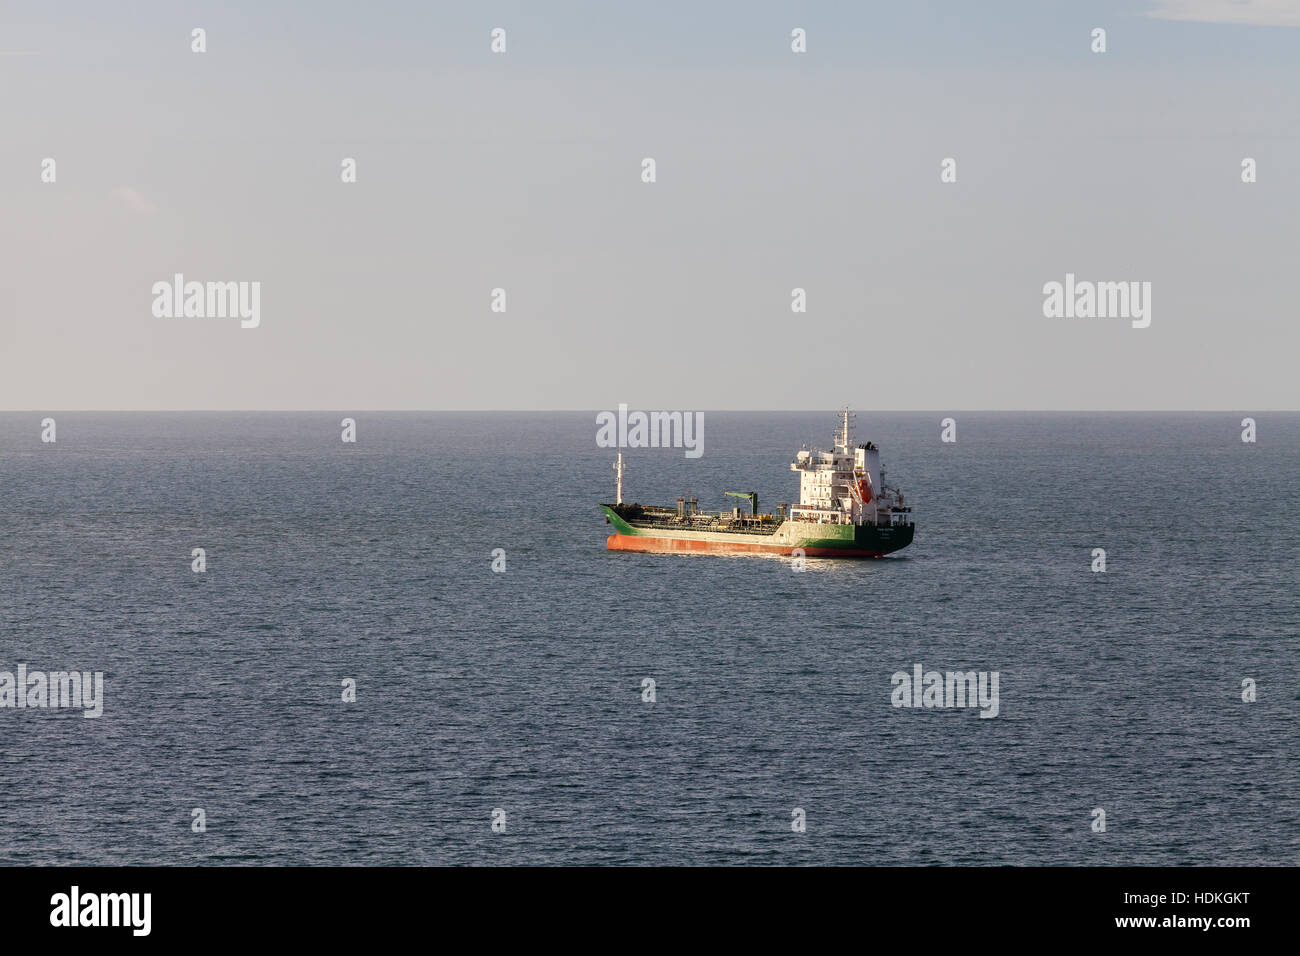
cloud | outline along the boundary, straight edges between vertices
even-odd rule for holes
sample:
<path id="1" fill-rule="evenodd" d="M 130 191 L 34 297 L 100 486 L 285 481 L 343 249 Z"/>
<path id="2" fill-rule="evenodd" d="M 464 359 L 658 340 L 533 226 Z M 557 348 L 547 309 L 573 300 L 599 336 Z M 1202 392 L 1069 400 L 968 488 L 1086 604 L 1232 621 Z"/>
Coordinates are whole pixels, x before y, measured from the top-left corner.
<path id="1" fill-rule="evenodd" d="M 1269 26 L 1300 26 L 1300 4 L 1293 0 L 1156 0 L 1157 8 L 1147 13 L 1150 18 L 1211 23 Z"/>
<path id="2" fill-rule="evenodd" d="M 152 215 L 157 212 L 157 207 L 146 199 L 133 188 L 125 186 L 119 186 L 112 191 L 111 198 L 135 213 L 142 215 Z"/>

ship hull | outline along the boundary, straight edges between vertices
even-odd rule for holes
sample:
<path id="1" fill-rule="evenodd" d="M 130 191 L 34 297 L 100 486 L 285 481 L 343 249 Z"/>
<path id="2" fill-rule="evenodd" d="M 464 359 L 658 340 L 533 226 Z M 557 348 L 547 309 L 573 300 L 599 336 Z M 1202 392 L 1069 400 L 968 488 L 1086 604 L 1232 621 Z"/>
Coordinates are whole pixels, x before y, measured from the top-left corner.
<path id="1" fill-rule="evenodd" d="M 617 534 L 607 537 L 607 548 L 612 551 L 653 553 L 769 554 L 783 556 L 794 556 L 797 551 L 807 557 L 878 558 L 891 552 L 841 547 L 804 547 L 796 545 L 765 544 L 741 541 L 721 541 L 702 539 L 690 539 L 645 535 L 631 536 Z"/>
<path id="2" fill-rule="evenodd" d="M 772 534 L 761 534 L 637 527 L 629 523 L 607 506 L 601 505 L 617 532 L 607 538 L 607 548 L 612 551 L 655 553 L 707 553 L 849 558 L 879 558 L 908 546 L 912 541 L 915 528 L 912 524 L 891 526 L 814 524 L 786 521 Z"/>

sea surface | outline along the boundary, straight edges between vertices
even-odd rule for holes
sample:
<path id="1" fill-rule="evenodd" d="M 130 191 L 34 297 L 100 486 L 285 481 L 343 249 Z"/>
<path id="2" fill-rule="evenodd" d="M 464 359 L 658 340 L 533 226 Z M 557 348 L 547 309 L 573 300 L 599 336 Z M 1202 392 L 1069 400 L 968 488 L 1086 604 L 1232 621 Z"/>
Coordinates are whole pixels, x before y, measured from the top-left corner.
<path id="1" fill-rule="evenodd" d="M 0 414 L 0 669 L 103 671 L 104 716 L 85 720 L 79 710 L 0 709 L 0 864 L 1300 864 L 1300 415 L 1289 413 L 1087 414 L 957 413 L 957 442 L 940 442 L 940 413 L 862 413 L 856 439 L 879 443 L 888 476 L 916 509 L 916 543 L 892 558 L 867 562 L 746 557 L 610 554 L 598 502 L 613 500 L 613 450 L 595 446 L 595 413 L 55 413 L 57 442 L 40 441 L 42 412 Z M 762 508 L 798 498 L 789 462 L 801 446 L 831 444 L 832 413 L 705 413 L 703 457 L 668 448 L 627 451 L 626 499 L 667 505 L 688 491 L 706 508 L 733 507 L 724 490 L 758 491 Z M 999 672 L 999 712 L 893 707 L 891 674 L 914 668 Z M 357 443 L 339 440 L 345 414 L 357 418 Z M 1240 441 L 1244 415 L 1257 419 L 1258 442 Z M 193 548 L 206 549 L 206 572 L 191 570 Z M 1106 572 L 1092 572 L 1094 548 L 1106 549 Z M 505 573 L 492 572 L 495 548 L 504 549 Z"/>

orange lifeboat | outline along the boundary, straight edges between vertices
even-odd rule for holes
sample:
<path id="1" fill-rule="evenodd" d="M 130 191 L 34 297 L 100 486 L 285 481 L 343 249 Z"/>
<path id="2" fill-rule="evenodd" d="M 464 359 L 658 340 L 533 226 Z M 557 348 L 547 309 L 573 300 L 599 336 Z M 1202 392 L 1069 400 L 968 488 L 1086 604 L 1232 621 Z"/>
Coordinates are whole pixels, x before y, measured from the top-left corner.
<path id="1" fill-rule="evenodd" d="M 864 506 L 872 500 L 873 494 L 869 480 L 865 478 L 858 480 L 856 484 L 857 494 Z"/>

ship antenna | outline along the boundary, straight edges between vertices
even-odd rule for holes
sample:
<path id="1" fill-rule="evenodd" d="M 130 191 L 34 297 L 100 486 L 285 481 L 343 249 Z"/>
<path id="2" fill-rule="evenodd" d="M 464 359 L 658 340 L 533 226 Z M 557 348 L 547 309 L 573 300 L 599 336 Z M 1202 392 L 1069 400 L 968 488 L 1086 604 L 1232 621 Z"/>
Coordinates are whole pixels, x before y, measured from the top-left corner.
<path id="1" fill-rule="evenodd" d="M 841 426 L 839 435 L 837 437 L 837 443 L 846 453 L 851 449 L 852 435 L 852 422 L 855 417 L 846 405 L 841 412 Z"/>
<path id="2" fill-rule="evenodd" d="M 623 505 L 623 476 L 625 468 L 622 451 L 620 449 L 616 463 L 612 466 L 616 472 L 616 505 Z"/>

